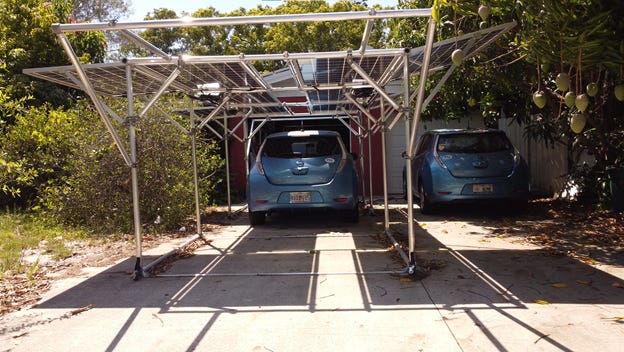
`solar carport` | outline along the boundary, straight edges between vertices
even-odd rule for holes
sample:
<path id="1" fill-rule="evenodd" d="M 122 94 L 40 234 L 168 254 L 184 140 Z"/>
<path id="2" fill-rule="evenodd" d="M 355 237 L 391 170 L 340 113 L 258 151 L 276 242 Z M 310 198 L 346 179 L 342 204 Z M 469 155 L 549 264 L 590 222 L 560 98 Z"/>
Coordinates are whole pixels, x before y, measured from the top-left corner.
<path id="1" fill-rule="evenodd" d="M 408 235 L 408 253 L 404 251 L 394 239 L 389 227 L 386 154 L 386 133 L 398 125 L 404 126 L 406 147 L 403 157 L 407 166 L 414 154 L 421 113 L 456 68 L 451 61 L 451 53 L 459 47 L 465 52 L 465 59 L 471 58 L 512 28 L 516 23 L 508 23 L 434 43 L 436 24 L 432 17 L 432 8 L 419 9 L 372 10 L 359 12 L 323 13 L 262 16 L 195 18 L 126 22 L 55 24 L 53 28 L 71 61 L 71 66 L 39 68 L 23 70 L 26 74 L 86 92 L 93 104 L 131 173 L 132 183 L 134 234 L 136 238 L 136 259 L 133 278 L 137 279 L 143 276 L 157 263 L 172 252 L 144 266 L 142 262 L 142 240 L 137 169 L 139 165 L 136 147 L 136 123 L 151 109 L 156 109 L 172 122 L 177 123 L 157 106 L 159 100 L 168 95 L 182 94 L 209 100 L 213 103 L 209 109 L 189 106 L 190 129 L 177 124 L 180 131 L 191 136 L 193 149 L 198 132 L 205 128 L 222 138 L 234 137 L 246 146 L 266 122 L 281 119 L 308 121 L 315 119 L 336 119 L 359 139 L 380 132 L 382 143 L 381 163 L 384 179 L 385 231 L 405 262 L 407 274 L 419 276 L 422 270 L 416 265 L 413 207 L 412 197 L 407 197 Z M 171 56 L 138 35 L 136 31 L 151 28 L 163 28 L 248 25 L 329 21 L 365 21 L 360 48 L 345 51 L 293 53 L 287 52 L 258 55 L 231 55 L 197 56 L 189 55 Z M 129 57 L 117 62 L 98 64 L 81 64 L 66 34 L 83 31 L 117 32 L 127 40 L 147 50 L 150 57 Z M 367 45 L 374 26 L 386 26 L 387 19 L 423 18 L 427 24 L 425 45 L 417 48 L 372 48 Z M 285 63 L 289 78 L 274 86 L 252 64 L 259 61 L 277 61 Z M 197 231 L 183 246 L 203 236 L 197 182 L 197 169 L 195 164 L 195 200 Z M 103 102 L 103 97 L 121 98 L 127 106 L 127 112 L 115 111 Z M 412 194 L 411 169 L 406 167 L 407 194 Z M 120 139 L 117 128 L 127 128 L 129 139 L 127 144 Z M 137 96 L 147 102 L 139 112 L 134 106 Z M 226 130 L 223 134 L 209 126 L 211 122 L 218 122 Z M 227 119 L 241 118 L 240 122 L 231 127 Z M 426 82 L 435 78 L 435 85 L 426 90 Z M 286 96 L 297 97 L 294 102 L 279 98 Z M 244 139 L 234 133 L 243 128 Z M 251 129 L 244 121 L 254 120 Z M 418 82 L 415 89 L 409 82 Z"/>

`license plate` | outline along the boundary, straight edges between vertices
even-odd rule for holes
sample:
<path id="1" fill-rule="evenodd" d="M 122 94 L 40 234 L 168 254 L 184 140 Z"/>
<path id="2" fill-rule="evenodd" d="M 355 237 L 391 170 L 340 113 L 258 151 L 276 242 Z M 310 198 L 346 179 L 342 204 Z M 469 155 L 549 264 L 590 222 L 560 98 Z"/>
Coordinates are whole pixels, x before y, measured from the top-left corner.
<path id="1" fill-rule="evenodd" d="M 311 197 L 310 192 L 291 192 L 290 195 L 290 203 L 308 203 L 311 201 Z"/>
<path id="2" fill-rule="evenodd" d="M 472 187 L 474 193 L 492 193 L 493 191 L 493 185 L 491 184 L 474 184 Z"/>

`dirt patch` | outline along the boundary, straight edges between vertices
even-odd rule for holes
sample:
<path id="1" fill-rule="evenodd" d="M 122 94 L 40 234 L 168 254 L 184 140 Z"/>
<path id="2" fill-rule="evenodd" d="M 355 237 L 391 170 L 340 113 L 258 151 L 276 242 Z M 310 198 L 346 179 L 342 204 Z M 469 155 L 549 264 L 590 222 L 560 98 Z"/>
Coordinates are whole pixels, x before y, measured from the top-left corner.
<path id="1" fill-rule="evenodd" d="M 554 254 L 571 256 L 588 264 L 624 265 L 624 214 L 598 209 L 594 206 L 586 206 L 559 200 L 539 200 L 531 203 L 524 215 L 502 220 L 492 232 L 499 236 L 518 236 L 527 242 L 544 247 Z"/>
<path id="2" fill-rule="evenodd" d="M 42 253 L 39 249 L 29 249 L 24 256 L 32 268 L 30 273 L 15 275 L 7 275 L 0 279 L 0 316 L 32 305 L 38 302 L 43 294 L 49 290 L 53 281 L 65 278 L 78 276 L 82 274 L 84 268 L 94 268 L 110 266 L 122 260 L 136 255 L 136 248 L 134 236 L 121 236 L 67 242 L 66 246 L 72 249 L 72 256 L 64 259 L 55 259 Z M 195 231 L 194 226 L 190 225 L 181 232 L 158 234 L 144 234 L 142 240 L 142 249 L 146 250 L 180 238 L 189 238 L 191 233 Z M 228 218 L 226 212 L 221 210 L 214 210 L 202 215 L 203 228 L 202 233 L 209 233 L 231 224 L 232 217 Z M 196 249 L 201 243 L 197 242 L 175 254 L 172 259 L 167 259 L 166 264 L 177 258 L 181 258 L 192 255 L 192 250 Z M 132 274 L 129 267 L 128 275 Z"/>
<path id="3" fill-rule="evenodd" d="M 28 265 L 32 266 L 30 273 L 14 275 L 7 275 L 0 280 L 0 316 L 5 314 L 34 304 L 40 299 L 42 294 L 48 291 L 53 280 L 57 280 L 80 275 L 83 269 L 89 267 L 96 268 L 112 265 L 119 261 L 132 256 L 137 252 L 134 239 L 127 237 L 120 239 L 101 239 L 85 241 L 77 241 L 67 242 L 66 246 L 72 249 L 72 256 L 64 259 L 55 259 L 43 254 L 37 253 L 37 249 L 28 250 L 25 257 L 30 261 L 38 261 Z M 171 240 L 180 235 L 172 234 L 167 234 L 156 236 L 144 236 L 142 248 L 149 249 Z"/>

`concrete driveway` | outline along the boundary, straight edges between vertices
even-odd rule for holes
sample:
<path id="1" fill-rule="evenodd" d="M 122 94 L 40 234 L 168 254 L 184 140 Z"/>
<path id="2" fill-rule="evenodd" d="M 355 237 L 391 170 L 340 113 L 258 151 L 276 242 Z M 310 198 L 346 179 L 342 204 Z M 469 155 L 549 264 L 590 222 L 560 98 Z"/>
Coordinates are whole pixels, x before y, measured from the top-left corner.
<path id="1" fill-rule="evenodd" d="M 391 255 L 378 237 L 382 232 L 383 213 L 379 209 L 374 216 L 363 216 L 358 225 L 348 224 L 326 214 L 271 216 L 265 226 L 250 228 L 245 214 L 228 226 L 204 235 L 211 243 L 196 250 L 195 256 L 179 260 L 159 276 L 132 282 L 129 273 L 134 266 L 132 258 L 105 269 L 85 269 L 84 276 L 59 281 L 36 307 L 7 315 L 0 319 L 0 351 L 391 351 L 620 351 L 624 342 L 624 290 L 616 284 L 623 284 L 624 270 L 619 266 L 590 266 L 565 256 L 551 256 L 541 249 L 513 239 L 494 236 L 485 219 L 450 221 L 442 217 L 418 217 L 420 226 L 417 237 L 418 257 L 437 267 L 423 281 L 411 281 L 403 276 L 404 264 Z M 145 264 L 180 244 L 171 243 L 146 252 Z M 397 210 L 392 211 L 392 227 L 399 235 L 406 221 Z"/>

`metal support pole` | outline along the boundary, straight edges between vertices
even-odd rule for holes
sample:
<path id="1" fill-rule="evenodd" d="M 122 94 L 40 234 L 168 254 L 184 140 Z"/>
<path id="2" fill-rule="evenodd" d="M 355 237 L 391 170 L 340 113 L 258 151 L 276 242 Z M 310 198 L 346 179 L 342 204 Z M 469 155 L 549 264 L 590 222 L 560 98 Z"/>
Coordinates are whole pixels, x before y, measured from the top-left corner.
<path id="1" fill-rule="evenodd" d="M 412 182 L 411 161 L 414 155 L 415 149 L 416 138 L 419 120 L 422 112 L 426 81 L 427 79 L 435 31 L 435 20 L 430 17 L 428 27 L 425 48 L 423 54 L 423 61 L 418 89 L 418 94 L 416 98 L 416 103 L 413 122 L 411 128 L 406 130 L 406 162 L 408 210 L 408 228 L 410 264 L 408 270 L 409 275 L 426 275 L 424 271 L 417 267 L 415 257 L 415 240 L 413 215 Z M 405 73 L 409 72 L 409 64 L 406 58 L 405 65 Z M 405 92 L 405 97 L 409 97 L 409 91 L 407 88 Z M 405 78 L 410 77 L 406 74 Z M 406 128 L 410 127 L 406 125 Z"/>
<path id="2" fill-rule="evenodd" d="M 372 86 L 382 98 L 386 100 L 395 110 L 399 110 L 400 106 L 390 97 L 388 93 L 386 93 L 384 89 L 377 84 L 376 80 L 369 76 L 367 72 L 358 65 L 351 61 L 350 64 L 351 68 L 356 72 L 364 79 L 366 80 L 368 84 Z"/>
<path id="3" fill-rule="evenodd" d="M 139 201 L 138 176 L 137 148 L 136 147 L 136 128 L 137 118 L 134 114 L 134 101 L 132 79 L 132 67 L 128 65 L 126 69 L 127 98 L 128 102 L 128 117 L 127 117 L 129 132 L 129 140 L 130 148 L 132 192 L 134 227 L 136 246 L 136 259 L 134 271 L 132 276 L 133 280 L 137 280 L 145 275 L 141 266 L 142 250 L 142 240 Z"/>
<path id="4" fill-rule="evenodd" d="M 420 117 L 422 113 L 426 82 L 429 64 L 431 60 L 431 53 L 433 45 L 433 39 L 435 32 L 435 21 L 431 17 L 429 21 L 429 26 L 427 30 L 427 38 L 423 54 L 423 64 L 422 64 L 420 80 L 418 88 L 418 94 L 416 100 L 416 106 L 414 112 L 414 124 L 412 125 L 411 136 L 408 149 L 408 153 L 413 153 L 415 149 L 417 130 Z"/>
<path id="5" fill-rule="evenodd" d="M 208 26 L 227 26 L 256 24 L 277 23 L 309 22 L 326 21 L 375 20 L 389 18 L 400 18 L 427 17 L 431 16 L 432 8 L 423 8 L 421 9 L 404 9 L 346 12 L 321 13 L 276 15 L 220 17 L 200 18 L 168 19 L 147 21 L 94 23 L 64 24 L 54 24 L 53 28 L 58 31 L 69 32 L 77 32 L 91 30 L 103 30 L 118 31 L 124 29 L 170 28 Z"/>
<path id="6" fill-rule="evenodd" d="M 381 137 L 382 151 L 382 160 L 383 182 L 384 213 L 384 230 L 387 234 L 389 231 L 389 223 L 388 190 L 387 165 L 387 142 L 386 137 L 388 129 L 386 128 L 387 123 L 383 122 L 382 125 Z M 385 113 L 384 104 L 382 100 L 381 105 L 381 120 L 385 121 Z"/>
<path id="7" fill-rule="evenodd" d="M 360 47 L 358 51 L 361 53 L 363 53 L 366 51 L 369 39 L 374 25 L 374 21 L 372 20 L 368 20 L 365 25 L 364 32 L 361 42 Z M 371 11 L 376 11 L 373 9 L 371 9 Z"/>
<path id="8" fill-rule="evenodd" d="M 167 60 L 171 60 L 173 58 L 168 54 L 159 48 L 144 39 L 137 34 L 126 29 L 124 29 L 119 32 L 123 37 L 133 42 L 138 45 L 143 47 L 152 53 L 161 57 Z"/>
<path id="9" fill-rule="evenodd" d="M 349 118 L 346 120 L 348 121 L 344 121 L 344 119 L 339 117 L 336 117 L 340 123 L 342 123 L 351 133 L 353 135 L 359 136 L 359 132 L 355 130 L 350 126 L 350 121 L 356 121 Z"/>
<path id="10" fill-rule="evenodd" d="M 372 115 L 368 109 L 357 101 L 350 93 L 346 93 L 345 96 L 350 102 L 358 108 L 358 111 L 363 113 L 369 118 L 367 119 L 373 120 L 374 123 L 377 123 L 377 119 Z"/>
<path id="11" fill-rule="evenodd" d="M 203 236 L 202 231 L 201 213 L 200 204 L 199 186 L 198 179 L 198 170 L 196 152 L 196 137 L 197 131 L 195 128 L 195 120 L 194 105 L 192 99 L 190 102 L 190 109 L 189 113 L 190 121 L 190 130 L 189 134 L 191 139 L 193 170 L 194 193 L 195 199 L 196 221 L 196 234 L 201 237 Z"/>
<path id="12" fill-rule="evenodd" d="M 224 144 L 226 164 L 226 176 L 227 196 L 228 212 L 228 216 L 231 216 L 231 194 L 230 173 L 229 142 L 228 123 L 228 119 L 227 114 L 224 118 L 224 139 L 223 137 Z"/>
<path id="13" fill-rule="evenodd" d="M 367 119 L 367 125 L 368 133 L 367 131 L 368 147 L 368 155 L 369 177 L 369 215 L 374 215 L 373 202 L 373 186 L 372 163 L 372 134 L 370 130 L 370 124 L 371 124 L 369 119 Z"/>
<path id="14" fill-rule="evenodd" d="M 363 136 L 362 132 L 361 119 L 361 114 L 358 114 L 357 118 L 358 122 L 358 139 L 359 145 L 360 165 L 360 169 L 362 173 L 362 178 L 364 175 L 365 168 L 364 159 Z M 362 186 L 362 200 L 365 201 L 366 197 L 366 187 L 365 182 L 361 182 Z"/>
<path id="15" fill-rule="evenodd" d="M 248 116 L 251 114 L 252 110 L 250 109 L 248 113 L 243 117 L 243 122 L 244 148 L 245 152 L 244 159 L 245 163 L 246 181 L 247 179 L 250 171 L 249 162 L 249 155 L 251 142 L 249 136 L 249 129 L 247 121 L 248 120 Z"/>
<path id="16" fill-rule="evenodd" d="M 166 92 L 167 88 L 171 85 L 182 72 L 181 68 L 178 65 L 174 70 L 159 89 L 156 93 L 147 103 L 143 109 L 139 114 L 139 116 L 143 117 L 162 95 Z"/>
<path id="17" fill-rule="evenodd" d="M 219 105 L 205 118 L 202 121 L 198 126 L 198 129 L 201 129 L 207 124 L 214 118 L 215 118 L 217 114 L 221 112 L 230 99 L 230 96 L 225 96 Z"/>
<path id="18" fill-rule="evenodd" d="M 408 274 L 414 274 L 416 265 L 414 256 L 413 256 L 415 244 L 414 235 L 413 208 L 413 189 L 411 163 L 411 157 L 408 150 L 409 146 L 411 126 L 411 116 L 409 112 L 410 107 L 409 92 L 409 83 L 408 79 L 409 75 L 409 59 L 408 55 L 405 55 L 404 60 L 404 90 L 405 112 L 404 116 L 405 120 L 405 141 L 406 145 L 405 158 L 406 190 L 408 223 L 407 222 L 408 232 L 409 259 L 408 270 Z"/>
<path id="19" fill-rule="evenodd" d="M 84 90 L 89 96 L 104 123 L 106 128 L 113 139 L 125 162 L 128 166 L 132 166 L 132 160 L 125 149 L 121 140 L 111 122 L 107 116 L 106 111 L 102 103 L 99 99 L 95 90 L 90 83 L 84 69 L 72 47 L 66 35 L 53 26 L 61 44 L 69 57 L 83 85 Z"/>

